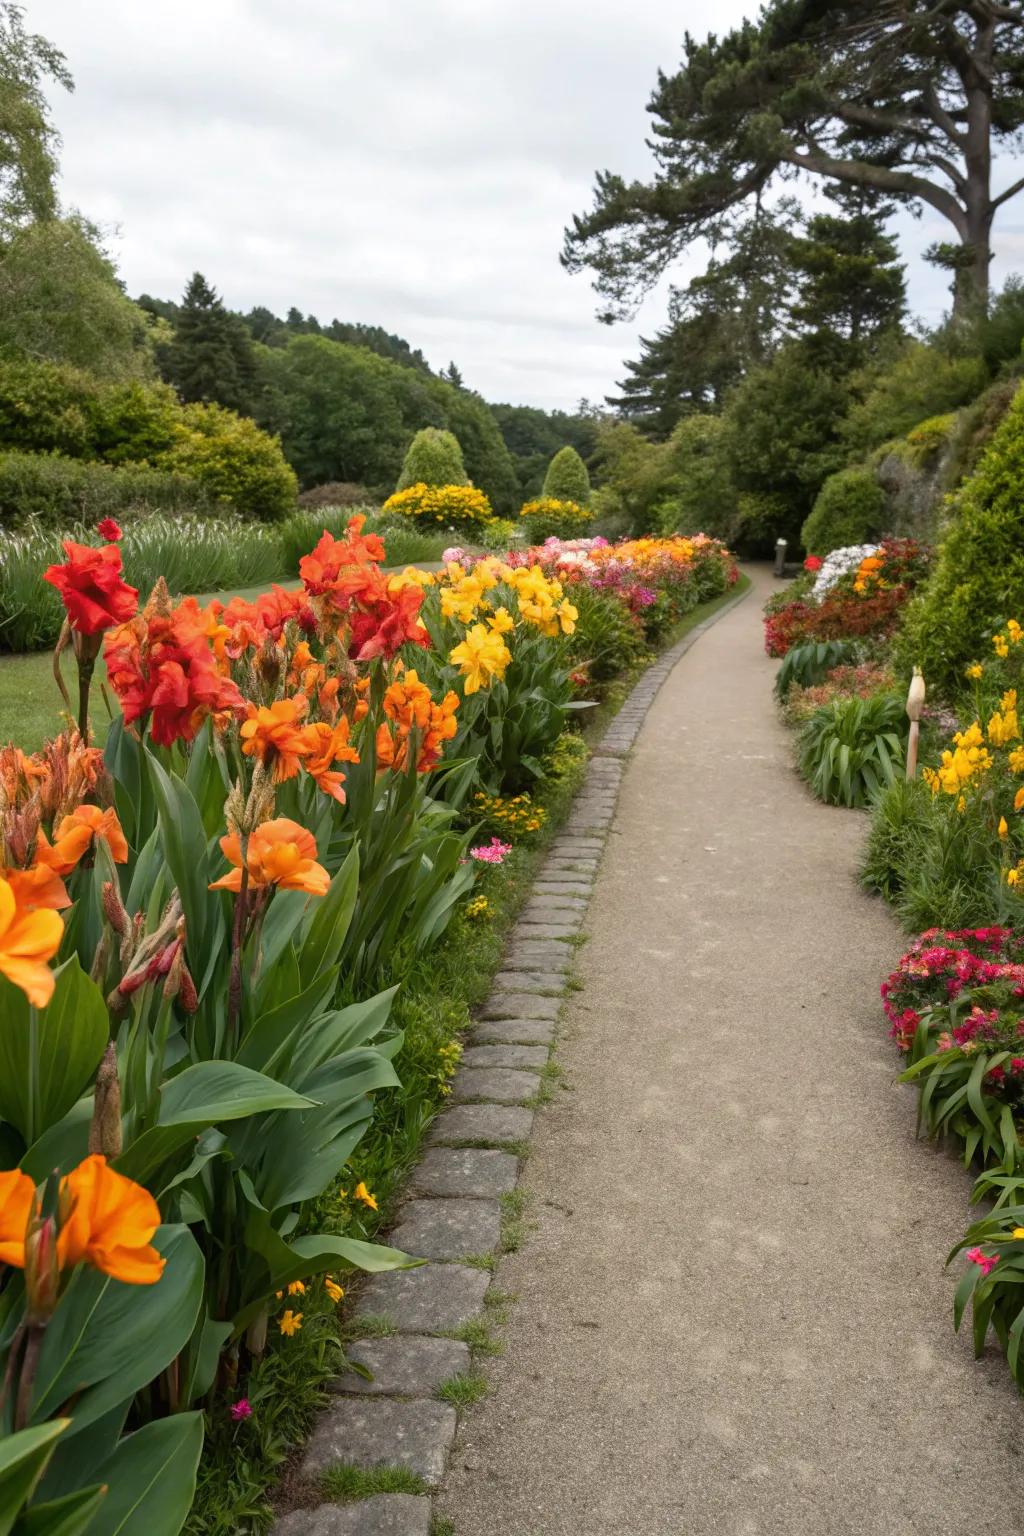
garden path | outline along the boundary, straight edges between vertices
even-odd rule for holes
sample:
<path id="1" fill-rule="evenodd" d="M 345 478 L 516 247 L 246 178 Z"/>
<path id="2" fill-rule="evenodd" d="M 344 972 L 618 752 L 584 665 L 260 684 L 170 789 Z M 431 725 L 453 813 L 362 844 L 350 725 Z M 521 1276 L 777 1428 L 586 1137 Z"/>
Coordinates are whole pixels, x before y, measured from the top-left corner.
<path id="1" fill-rule="evenodd" d="M 881 1017 L 877 986 L 900 954 L 901 938 L 886 910 L 855 883 L 864 818 L 816 803 L 799 780 L 770 694 L 774 666 L 762 655 L 760 609 L 772 578 L 754 571 L 754 590 L 685 655 L 655 700 L 628 767 L 580 953 L 582 989 L 571 997 L 559 1056 L 567 1089 L 539 1116 L 525 1179 L 537 1228 L 522 1251 L 503 1260 L 496 1283 L 518 1295 L 488 1399 L 465 1415 L 439 1507 L 464 1536 L 951 1536 L 1020 1530 L 1021 1408 L 1001 1357 L 978 1363 L 950 1327 L 954 1274 L 942 1262 L 966 1226 L 970 1180 L 958 1163 L 914 1140 L 913 1090 L 895 1084 L 896 1058 Z"/>

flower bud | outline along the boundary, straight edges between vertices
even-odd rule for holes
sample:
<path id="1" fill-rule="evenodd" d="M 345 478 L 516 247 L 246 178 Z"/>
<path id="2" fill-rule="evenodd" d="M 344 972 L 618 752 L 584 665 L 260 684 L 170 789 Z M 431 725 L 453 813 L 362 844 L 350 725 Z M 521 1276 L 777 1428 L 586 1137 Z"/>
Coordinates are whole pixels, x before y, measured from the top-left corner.
<path id="1" fill-rule="evenodd" d="M 105 881 L 102 887 L 102 907 L 106 920 L 117 935 L 123 939 L 131 930 L 131 921 L 118 891 L 113 881 Z"/>
<path id="2" fill-rule="evenodd" d="M 97 1073 L 95 1085 L 93 1114 L 89 1132 L 88 1151 L 90 1155 L 100 1153 L 110 1160 L 120 1155 L 122 1147 L 121 1099 L 115 1047 L 112 1041 L 107 1047 Z"/>
<path id="3" fill-rule="evenodd" d="M 37 1200 L 30 1217 L 26 1234 L 24 1276 L 27 1304 L 27 1316 L 29 1321 L 36 1324 L 46 1322 L 54 1311 L 59 1295 L 60 1271 L 57 1252 L 58 1225 L 54 1216 L 42 1216 Z"/>

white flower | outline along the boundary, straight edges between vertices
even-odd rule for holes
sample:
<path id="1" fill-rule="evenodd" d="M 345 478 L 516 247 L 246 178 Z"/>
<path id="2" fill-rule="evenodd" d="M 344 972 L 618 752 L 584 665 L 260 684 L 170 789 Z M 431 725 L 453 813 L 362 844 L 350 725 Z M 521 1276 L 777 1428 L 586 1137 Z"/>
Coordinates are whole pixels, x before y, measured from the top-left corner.
<path id="1" fill-rule="evenodd" d="M 849 546 L 834 550 L 826 558 L 817 575 L 811 594 L 812 598 L 819 602 L 843 575 L 858 568 L 862 560 L 877 553 L 881 546 L 865 544 L 858 546 Z"/>

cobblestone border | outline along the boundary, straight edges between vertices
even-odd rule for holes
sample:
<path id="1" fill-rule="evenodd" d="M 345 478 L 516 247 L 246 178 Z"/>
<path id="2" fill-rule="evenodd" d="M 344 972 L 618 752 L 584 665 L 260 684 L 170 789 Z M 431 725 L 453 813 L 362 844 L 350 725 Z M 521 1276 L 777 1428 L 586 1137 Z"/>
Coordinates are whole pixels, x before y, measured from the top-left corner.
<path id="1" fill-rule="evenodd" d="M 303 1479 L 315 1479 L 333 1465 L 405 1467 L 432 1490 L 441 1484 L 456 1433 L 457 1410 L 435 1396 L 443 1382 L 471 1371 L 471 1347 L 452 1335 L 482 1315 L 491 1278 L 489 1270 L 464 1261 L 496 1254 L 501 1244 L 501 1198 L 516 1189 L 522 1159 L 507 1148 L 528 1140 L 574 958 L 629 753 L 658 691 L 676 664 L 702 634 L 748 595 L 749 587 L 697 625 L 644 672 L 593 752 L 584 781 L 509 939 L 500 971 L 467 1041 L 449 1104 L 432 1126 L 426 1152 L 411 1177 L 391 1244 L 428 1262 L 418 1269 L 377 1274 L 363 1287 L 352 1319 L 387 1317 L 395 1332 L 348 1345 L 348 1358 L 372 1374 L 372 1381 L 350 1370 L 330 1384 L 336 1399 L 319 1418 L 298 1470 Z M 276 1522 L 274 1536 L 430 1536 L 432 1499 L 411 1494 L 378 1494 L 360 1502 L 295 1509 Z"/>

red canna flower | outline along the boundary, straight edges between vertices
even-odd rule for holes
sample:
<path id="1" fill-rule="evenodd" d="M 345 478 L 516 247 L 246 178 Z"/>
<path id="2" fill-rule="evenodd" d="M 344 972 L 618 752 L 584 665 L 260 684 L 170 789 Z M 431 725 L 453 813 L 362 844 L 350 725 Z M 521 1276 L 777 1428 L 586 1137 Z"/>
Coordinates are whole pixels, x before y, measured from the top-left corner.
<path id="1" fill-rule="evenodd" d="M 97 526 L 97 531 L 100 537 L 106 541 L 118 542 L 122 536 L 122 530 L 116 521 L 112 518 L 104 518 Z"/>
<path id="2" fill-rule="evenodd" d="M 138 592 L 123 581 L 121 574 L 122 565 L 120 551 L 111 543 L 98 548 L 79 544 L 67 538 L 62 544 L 69 559 L 66 564 L 49 566 L 43 577 L 60 592 L 72 628 L 83 634 L 96 634 L 127 621 L 136 613 Z"/>
<path id="3" fill-rule="evenodd" d="M 407 641 L 425 647 L 429 646 L 429 636 L 419 617 L 423 596 L 422 588 L 410 585 L 402 588 L 396 593 L 386 595 L 367 610 L 356 613 L 352 621 L 349 654 L 358 661 L 365 661 L 378 656 L 392 657 Z"/>

